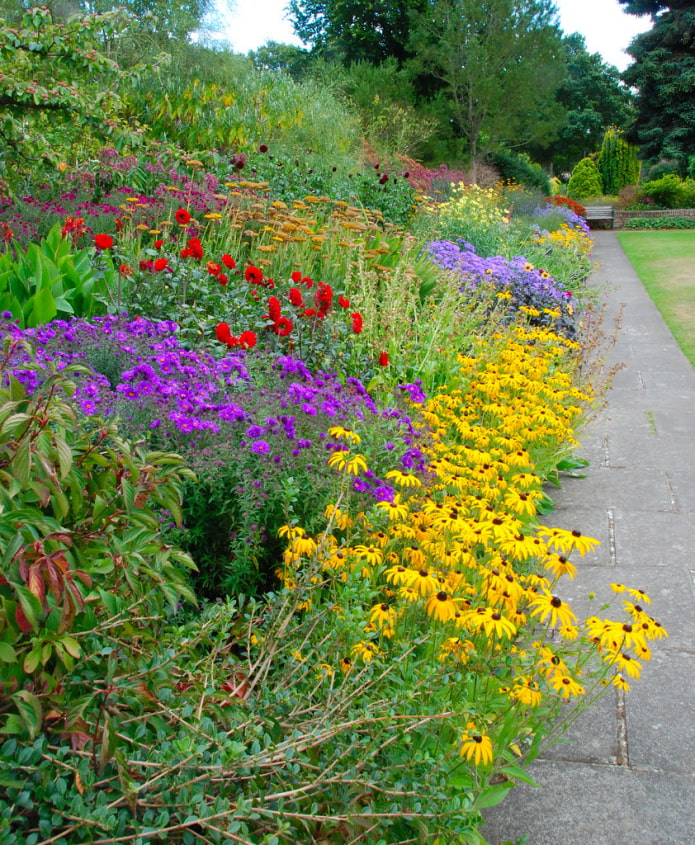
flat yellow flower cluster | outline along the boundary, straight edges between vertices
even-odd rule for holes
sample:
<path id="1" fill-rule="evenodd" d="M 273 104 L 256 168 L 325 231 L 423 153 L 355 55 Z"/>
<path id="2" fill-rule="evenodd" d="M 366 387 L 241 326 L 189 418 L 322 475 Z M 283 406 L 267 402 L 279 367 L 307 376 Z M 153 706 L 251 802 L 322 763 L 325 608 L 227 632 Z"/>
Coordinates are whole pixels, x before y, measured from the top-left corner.
<path id="1" fill-rule="evenodd" d="M 389 476 L 401 489 L 391 502 L 379 502 L 368 512 L 351 516 L 332 506 L 328 532 L 313 542 L 298 528 L 284 528 L 290 541 L 281 575 L 286 586 L 293 586 L 298 571 L 313 562 L 315 583 L 338 584 L 352 578 L 365 578 L 365 594 L 380 598 L 365 609 L 364 638 L 353 646 L 349 662 L 387 660 L 391 646 L 424 635 L 432 645 L 432 656 L 444 666 L 456 666 L 475 682 L 477 719 L 459 737 L 461 755 L 484 766 L 495 758 L 492 741 L 500 707 L 527 710 L 548 702 L 580 697 L 591 687 L 610 682 L 627 689 L 624 675 L 639 676 L 639 659 L 649 660 L 647 641 L 665 635 L 663 628 L 642 609 L 649 599 L 639 591 L 628 593 L 640 603 L 626 602 L 627 622 L 589 618 L 581 626 L 571 606 L 556 593 L 558 578 L 576 574 L 569 557 L 588 553 L 599 543 L 580 532 L 538 525 L 538 508 L 544 500 L 543 477 L 575 444 L 573 429 L 590 396 L 573 384 L 570 374 L 576 344 L 547 330 L 519 326 L 469 357 L 459 356 L 459 370 L 451 385 L 430 399 L 421 410 L 422 427 L 430 432 L 428 475 L 423 485 L 414 475 L 394 470 Z M 347 451 L 329 459 L 336 470 L 351 475 Z M 497 697 L 498 703 L 487 712 L 480 702 Z M 356 444 L 360 438 L 347 434 L 344 439 Z M 557 633 L 551 649 L 547 635 Z"/>
<path id="2" fill-rule="evenodd" d="M 486 188 L 473 184 L 469 185 L 462 182 L 452 189 L 451 199 L 447 202 L 437 206 L 436 212 L 444 221 L 448 219 L 465 220 L 467 224 L 482 227 L 491 227 L 504 223 L 509 213 L 505 198 L 500 190 L 496 187 Z"/>
<path id="3" fill-rule="evenodd" d="M 536 236 L 533 241 L 537 244 L 549 244 L 555 249 L 565 250 L 572 254 L 588 256 L 592 249 L 592 241 L 589 235 L 580 229 L 563 224 L 560 228 L 552 232 Z"/>

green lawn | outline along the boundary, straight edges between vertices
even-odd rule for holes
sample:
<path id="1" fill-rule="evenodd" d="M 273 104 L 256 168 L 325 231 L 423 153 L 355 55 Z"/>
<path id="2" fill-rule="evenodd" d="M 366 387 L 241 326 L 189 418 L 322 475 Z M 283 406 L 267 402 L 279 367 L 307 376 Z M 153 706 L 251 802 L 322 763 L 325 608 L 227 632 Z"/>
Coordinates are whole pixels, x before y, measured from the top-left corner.
<path id="1" fill-rule="evenodd" d="M 684 353 L 695 367 L 695 230 L 684 231 L 624 231 L 618 233 L 618 239 L 632 264 Z"/>

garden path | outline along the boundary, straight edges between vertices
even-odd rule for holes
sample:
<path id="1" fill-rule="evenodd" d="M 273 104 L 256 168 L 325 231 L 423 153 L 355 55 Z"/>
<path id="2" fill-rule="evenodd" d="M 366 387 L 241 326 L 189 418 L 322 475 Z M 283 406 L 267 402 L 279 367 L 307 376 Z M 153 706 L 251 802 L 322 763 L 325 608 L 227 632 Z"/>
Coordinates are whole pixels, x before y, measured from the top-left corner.
<path id="1" fill-rule="evenodd" d="M 624 302 L 623 322 L 608 362 L 626 364 L 616 375 L 604 409 L 580 436 L 579 455 L 591 460 L 584 479 L 565 479 L 548 524 L 579 530 L 602 541 L 599 549 L 578 561 L 578 576 L 559 593 L 579 611 L 586 612 L 590 590 L 598 594 L 590 612 L 600 615 L 599 606 L 610 597 L 609 583 L 616 582 L 644 590 L 653 599 L 648 611 L 669 631 L 670 637 L 653 643 L 653 657 L 627 695 L 613 689 L 569 729 L 564 742 L 553 746 L 528 768 L 541 789 L 520 785 L 512 789 L 501 805 L 486 810 L 482 834 L 492 843 L 527 837 L 527 845 L 689 845 L 695 843 L 695 450 L 695 372 L 675 342 L 621 248 L 613 231 L 593 232 L 597 282 L 608 284 L 608 318 L 617 314 Z"/>

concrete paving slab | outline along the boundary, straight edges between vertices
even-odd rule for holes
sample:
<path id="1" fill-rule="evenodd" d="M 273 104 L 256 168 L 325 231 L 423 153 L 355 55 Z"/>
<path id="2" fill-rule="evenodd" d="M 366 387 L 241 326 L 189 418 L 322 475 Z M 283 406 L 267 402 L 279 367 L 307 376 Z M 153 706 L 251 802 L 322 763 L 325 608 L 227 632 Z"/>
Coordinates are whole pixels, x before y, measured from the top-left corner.
<path id="1" fill-rule="evenodd" d="M 691 845 L 695 841 L 693 821 L 695 817 L 695 778 L 692 774 L 644 772 L 624 767 L 571 763 L 546 760 L 535 762 L 528 771 L 542 788 L 538 789 L 525 785 L 515 786 L 502 804 L 484 811 L 486 822 L 481 831 L 489 842 L 495 843 L 518 839 L 527 834 L 527 845 Z"/>
<path id="2" fill-rule="evenodd" d="M 655 651 L 641 678 L 632 684 L 626 700 L 628 758 L 630 766 L 665 772 L 693 773 L 695 754 L 695 654 L 670 650 Z M 693 816 L 693 837 L 691 841 L 695 841 L 695 816 Z"/>
<path id="3" fill-rule="evenodd" d="M 547 760 L 552 760 L 616 765 L 618 752 L 615 689 L 609 689 L 606 694 L 578 717 L 562 735 L 562 740 L 541 751 L 540 758 Z"/>

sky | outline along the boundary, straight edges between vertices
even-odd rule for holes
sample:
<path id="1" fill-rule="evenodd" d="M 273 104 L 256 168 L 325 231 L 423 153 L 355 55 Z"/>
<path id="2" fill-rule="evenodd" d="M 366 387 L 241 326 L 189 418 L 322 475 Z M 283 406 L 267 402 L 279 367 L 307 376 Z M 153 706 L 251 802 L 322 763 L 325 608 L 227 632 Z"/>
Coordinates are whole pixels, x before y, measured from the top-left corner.
<path id="1" fill-rule="evenodd" d="M 624 50 L 637 34 L 650 28 L 650 17 L 639 18 L 626 14 L 617 0 L 554 0 L 558 8 L 561 27 L 566 34 L 578 32 L 585 36 L 588 51 L 600 53 L 605 61 L 623 70 L 631 60 Z M 235 52 L 244 53 L 256 49 L 268 40 L 299 45 L 301 44 L 294 34 L 290 23 L 285 17 L 285 10 L 288 0 L 232 0 L 233 12 L 226 14 L 226 27 L 221 36 L 230 43 Z"/>

